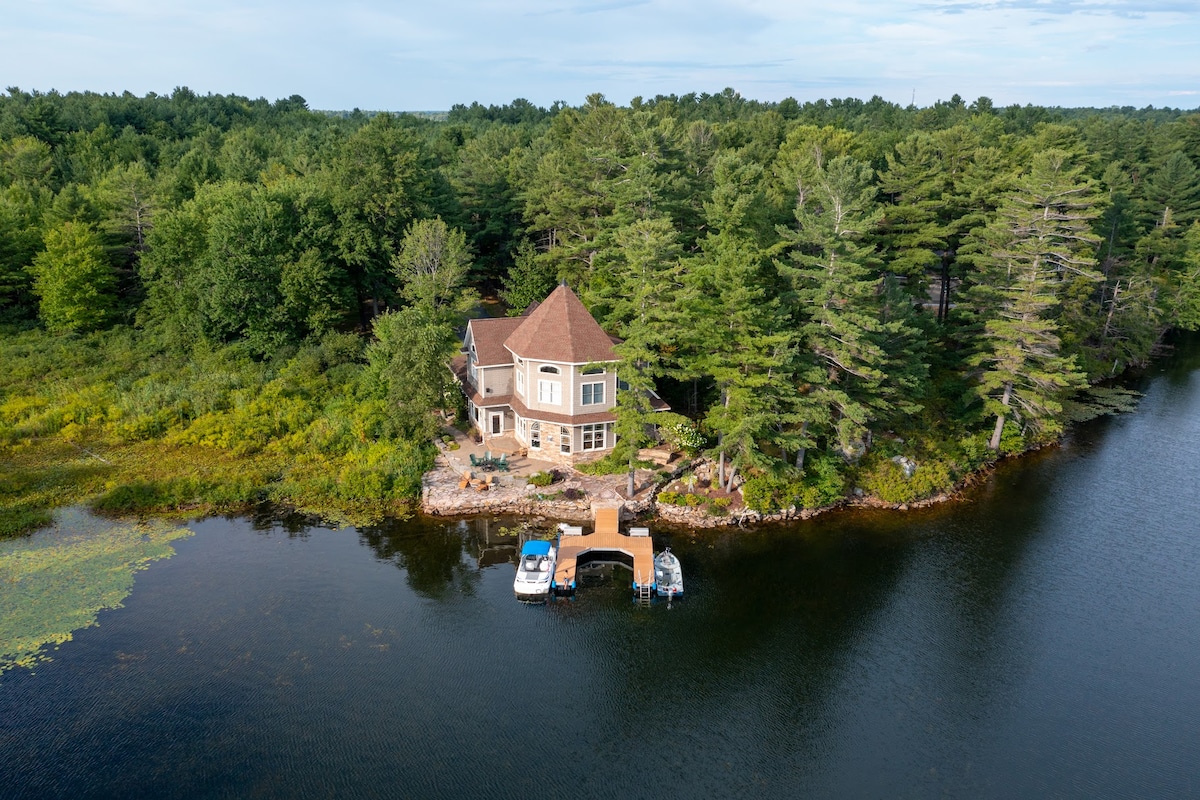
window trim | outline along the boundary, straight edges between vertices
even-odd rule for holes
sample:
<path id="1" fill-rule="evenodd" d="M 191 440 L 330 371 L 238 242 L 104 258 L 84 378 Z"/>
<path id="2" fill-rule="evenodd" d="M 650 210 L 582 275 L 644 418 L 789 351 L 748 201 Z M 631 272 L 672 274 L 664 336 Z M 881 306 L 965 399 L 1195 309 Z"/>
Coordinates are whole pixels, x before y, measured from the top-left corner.
<path id="1" fill-rule="evenodd" d="M 581 450 L 586 452 L 606 449 L 607 433 L 607 423 L 594 423 L 581 426 L 582 432 L 582 437 Z"/>
<path id="2" fill-rule="evenodd" d="M 581 384 L 580 404 L 583 406 L 594 405 L 602 405 L 605 403 L 606 385 L 605 381 L 585 383 Z M 595 387 L 599 387 L 599 397 L 597 400 L 597 391 Z"/>
<path id="3" fill-rule="evenodd" d="M 562 406 L 562 383 L 559 381 L 553 381 L 542 379 L 538 379 L 538 403 L 546 405 Z"/>

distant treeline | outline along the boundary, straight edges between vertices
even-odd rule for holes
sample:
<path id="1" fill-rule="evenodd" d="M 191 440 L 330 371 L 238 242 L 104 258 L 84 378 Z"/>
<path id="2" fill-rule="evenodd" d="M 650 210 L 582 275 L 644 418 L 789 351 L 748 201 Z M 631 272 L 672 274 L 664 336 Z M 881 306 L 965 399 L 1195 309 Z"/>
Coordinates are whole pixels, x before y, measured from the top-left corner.
<path id="1" fill-rule="evenodd" d="M 645 413 L 636 390 L 654 384 L 701 427 L 727 488 L 746 480 L 746 501 L 767 509 L 861 485 L 883 496 L 910 497 L 941 489 L 998 453 L 1057 436 L 1080 389 L 1150 359 L 1170 329 L 1200 327 L 1200 113 L 1173 109 L 997 107 L 986 97 L 905 107 L 880 99 L 758 102 L 732 91 L 638 98 L 620 107 L 595 94 L 580 105 L 455 105 L 445 115 L 310 111 L 300 95 L 273 102 L 176 90 L 167 96 L 36 93 L 11 88 L 0 99 L 0 314 L 14 334 L 34 324 L 60 336 L 121 328 L 177 359 L 230 346 L 261 364 L 340 333 L 374 334 L 374 390 L 408 415 L 392 434 L 418 437 L 428 408 L 449 402 L 438 361 L 453 349 L 452 332 L 475 293 L 498 295 L 517 310 L 568 280 L 607 330 L 622 337 L 630 394 L 622 408 L 627 443 L 636 444 Z M 195 422 L 183 409 L 168 428 Z M 898 455 L 919 464 L 906 475 Z"/>

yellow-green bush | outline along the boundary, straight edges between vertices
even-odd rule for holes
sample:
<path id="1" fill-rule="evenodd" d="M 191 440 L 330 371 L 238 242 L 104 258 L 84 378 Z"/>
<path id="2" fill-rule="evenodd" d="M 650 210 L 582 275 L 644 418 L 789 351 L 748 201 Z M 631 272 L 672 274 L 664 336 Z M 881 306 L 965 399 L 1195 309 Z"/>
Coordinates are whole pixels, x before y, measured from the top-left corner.
<path id="1" fill-rule="evenodd" d="M 949 490 L 955 481 L 951 466 L 938 460 L 922 462 L 917 466 L 911 477 L 906 477 L 904 467 L 888 459 L 880 458 L 865 466 L 859 475 L 860 486 L 869 494 L 889 503 L 905 503 L 926 498 L 940 492 Z"/>
<path id="2" fill-rule="evenodd" d="M 266 498 L 348 521 L 376 520 L 384 514 L 403 513 L 420 492 L 421 475 L 432 465 L 433 448 L 426 438 L 409 437 L 396 409 L 363 379 L 362 342 L 352 334 L 335 334 L 269 362 L 253 361 L 240 348 L 198 349 L 188 357 L 168 355 L 119 332 L 55 338 L 34 330 L 0 340 L 0 355 L 9 369 L 0 374 L 0 446 L 35 449 L 40 455 L 18 469 L 0 469 L 0 535 L 9 535 L 47 523 L 47 510 L 65 502 L 94 501 L 97 508 L 110 511 L 231 510 Z"/>

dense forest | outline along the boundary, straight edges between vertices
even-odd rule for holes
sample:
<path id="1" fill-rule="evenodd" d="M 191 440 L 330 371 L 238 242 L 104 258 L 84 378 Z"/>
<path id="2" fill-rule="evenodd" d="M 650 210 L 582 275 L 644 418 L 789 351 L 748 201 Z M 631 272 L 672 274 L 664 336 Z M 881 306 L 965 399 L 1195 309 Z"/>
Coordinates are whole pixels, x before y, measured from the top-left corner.
<path id="1" fill-rule="evenodd" d="M 176 90 L 167 96 L 38 93 L 8 88 L 0 109 L 0 534 L 42 525 L 54 505 L 87 499 L 101 509 L 212 509 L 272 499 L 350 521 L 401 510 L 417 495 L 438 422 L 431 411 L 461 402 L 446 366 L 466 314 L 518 312 L 566 280 L 608 331 L 624 339 L 618 426 L 623 444 L 607 466 L 619 471 L 646 440 L 644 387 L 656 386 L 688 422 L 672 426 L 717 463 L 719 484 L 759 510 L 834 502 L 856 487 L 898 503 L 944 489 L 997 457 L 1055 439 L 1068 421 L 1121 402 L 1123 396 L 1098 384 L 1152 358 L 1169 330 L 1200 328 L 1200 113 L 1151 108 L 1061 109 L 950 100 L 919 109 L 873 99 L 755 102 L 733 92 L 640 98 L 620 107 L 595 94 L 578 107 L 456 105 L 443 119 L 406 114 L 313 112 L 299 96 L 273 102 Z"/>

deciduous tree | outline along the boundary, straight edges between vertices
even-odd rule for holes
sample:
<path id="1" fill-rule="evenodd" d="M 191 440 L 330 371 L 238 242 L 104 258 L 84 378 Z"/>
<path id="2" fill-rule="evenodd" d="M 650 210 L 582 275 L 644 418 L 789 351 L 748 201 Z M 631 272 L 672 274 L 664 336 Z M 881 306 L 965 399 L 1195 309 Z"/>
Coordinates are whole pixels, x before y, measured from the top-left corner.
<path id="1" fill-rule="evenodd" d="M 113 309 L 115 278 L 111 265 L 106 260 L 102 244 L 95 230 L 85 223 L 65 222 L 45 233 L 45 249 L 35 257 L 33 263 L 33 291 L 39 299 L 39 315 L 48 329 L 57 333 L 94 330 L 102 327 L 110 320 Z"/>

